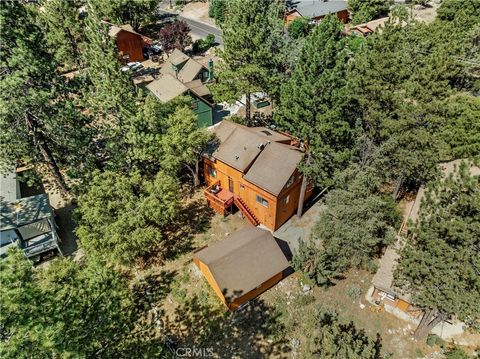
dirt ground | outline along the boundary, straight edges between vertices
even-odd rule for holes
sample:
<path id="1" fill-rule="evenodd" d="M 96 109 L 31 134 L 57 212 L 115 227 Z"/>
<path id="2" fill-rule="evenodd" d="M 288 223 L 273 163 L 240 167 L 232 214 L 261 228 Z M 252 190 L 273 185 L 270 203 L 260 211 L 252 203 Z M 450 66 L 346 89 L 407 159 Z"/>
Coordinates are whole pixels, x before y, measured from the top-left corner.
<path id="1" fill-rule="evenodd" d="M 208 15 L 208 10 L 209 6 L 208 1 L 202 2 L 197 2 L 193 1 L 186 4 L 182 9 L 180 13 L 181 16 L 201 22 L 211 26 L 216 26 L 213 20 Z"/>
<path id="2" fill-rule="evenodd" d="M 379 333 L 382 339 L 382 351 L 395 359 L 416 358 L 438 353 L 439 347 L 430 347 L 423 343 L 418 343 L 410 337 L 414 329 L 412 325 L 372 306 L 363 299 L 369 287 L 373 274 L 363 271 L 352 271 L 336 285 L 326 290 L 314 286 L 301 274 L 294 273 L 251 303 L 246 309 L 238 313 L 228 313 L 192 261 L 192 251 L 183 254 L 161 266 L 150 268 L 149 272 L 170 277 L 168 293 L 159 305 L 162 309 L 164 325 L 171 330 L 171 335 L 175 338 L 182 338 L 182 345 L 199 346 L 213 348 L 216 358 L 291 358 L 304 357 L 310 347 L 311 334 L 316 324 L 311 322 L 311 315 L 317 307 L 337 311 L 342 319 L 354 322 L 357 327 L 365 330 L 368 335 L 374 337 Z M 250 224 L 237 215 L 231 215 L 225 218 L 215 214 L 211 219 L 208 230 L 194 236 L 190 247 L 197 248 L 222 240 L 228 234 Z M 312 289 L 306 295 L 303 291 L 304 284 L 310 285 Z"/>

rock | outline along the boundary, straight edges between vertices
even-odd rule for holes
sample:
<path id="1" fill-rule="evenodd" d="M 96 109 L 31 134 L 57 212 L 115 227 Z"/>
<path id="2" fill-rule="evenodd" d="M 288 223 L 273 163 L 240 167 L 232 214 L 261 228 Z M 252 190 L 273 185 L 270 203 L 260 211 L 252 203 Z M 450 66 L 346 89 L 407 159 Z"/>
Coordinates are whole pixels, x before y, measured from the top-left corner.
<path id="1" fill-rule="evenodd" d="M 294 348 L 298 348 L 300 344 L 300 341 L 298 339 L 294 338 L 292 338 L 290 342 L 292 347 Z"/>
<path id="2" fill-rule="evenodd" d="M 291 295 L 291 291 L 287 291 L 286 294 L 287 298 L 288 297 Z"/>
<path id="3" fill-rule="evenodd" d="M 390 329 L 388 329 L 387 332 L 389 334 L 393 334 L 393 331 Z"/>
<path id="4" fill-rule="evenodd" d="M 288 301 L 287 300 L 286 305 L 290 305 L 290 301 Z"/>
<path id="5" fill-rule="evenodd" d="M 361 303 L 359 304 L 361 305 L 359 305 L 362 310 L 365 308 L 365 304 Z"/>
<path id="6" fill-rule="evenodd" d="M 310 291 L 311 289 L 311 287 L 310 286 L 305 284 L 304 286 L 303 284 L 302 290 L 305 294 L 306 293 Z"/>
<path id="7" fill-rule="evenodd" d="M 418 5 L 414 5 L 413 8 L 415 10 L 424 10 L 425 8 L 425 6 L 417 4 Z"/>

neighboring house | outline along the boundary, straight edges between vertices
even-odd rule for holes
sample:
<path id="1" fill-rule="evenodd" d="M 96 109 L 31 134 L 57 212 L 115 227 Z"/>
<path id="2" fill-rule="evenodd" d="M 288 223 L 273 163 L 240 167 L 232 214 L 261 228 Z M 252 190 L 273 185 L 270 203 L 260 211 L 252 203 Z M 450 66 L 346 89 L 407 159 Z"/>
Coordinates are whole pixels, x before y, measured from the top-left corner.
<path id="1" fill-rule="evenodd" d="M 193 260 L 217 295 L 230 310 L 235 310 L 276 284 L 286 276 L 286 271 L 290 266 L 285 256 L 273 236 L 269 231 L 254 227 L 239 230 L 229 235 L 223 240 L 212 245 L 200 249 L 194 252 Z"/>
<path id="2" fill-rule="evenodd" d="M 19 186 L 15 172 L 7 175 L 0 175 L 1 192 L 0 201 L 0 258 L 5 257 L 9 248 L 13 246 L 19 247 L 25 253 L 26 257 L 33 257 L 52 250 L 56 249 L 62 254 L 59 245 L 59 238 L 56 232 L 56 225 L 53 210 L 49 204 L 49 199 L 47 194 L 43 194 L 22 198 L 21 199 Z"/>
<path id="3" fill-rule="evenodd" d="M 320 0 L 298 0 L 296 1 L 292 1 L 292 4 L 287 12 L 285 16 L 285 25 L 288 25 L 289 23 L 297 18 L 302 17 L 308 18 L 315 22 L 319 21 L 329 14 L 336 14 L 338 18 L 341 22 L 346 23 L 349 17 L 348 6 L 348 2 L 341 0 L 328 0 L 324 1 Z"/>
<path id="4" fill-rule="evenodd" d="M 406 243 L 409 230 L 407 224 L 416 222 L 419 218 L 420 206 L 425 194 L 425 187 L 421 186 L 414 201 L 410 203 L 407 209 L 405 218 L 400 228 L 396 243 L 388 247 L 380 260 L 379 267 L 372 280 L 372 285 L 367 294 L 367 299 L 371 302 L 378 305 L 383 305 L 385 309 L 403 319 L 419 319 L 424 312 L 413 304 L 411 298 L 411 293 L 407 293 L 399 288 L 396 288 L 393 283 L 393 274 L 400 257 L 399 253 Z M 454 172 L 455 167 L 459 167 L 461 160 L 457 160 L 440 164 L 443 178 L 445 178 Z M 480 175 L 480 167 L 473 166 L 470 170 L 471 175 Z"/>
<path id="5" fill-rule="evenodd" d="M 350 35 L 358 35 L 366 37 L 376 31 L 380 31 L 380 29 L 382 29 L 384 24 L 389 20 L 389 17 L 386 17 L 374 20 L 373 20 L 369 22 L 349 27 L 346 29 L 346 33 Z"/>
<path id="6" fill-rule="evenodd" d="M 151 39 L 140 34 L 134 31 L 130 25 L 124 25 L 118 26 L 113 24 L 107 23 L 110 27 L 109 28 L 108 35 L 115 39 L 116 46 L 118 51 L 121 58 L 124 63 L 139 61 L 143 61 L 144 59 L 142 49 L 146 47 L 152 43 Z"/>
<path id="7" fill-rule="evenodd" d="M 214 105 L 211 94 L 209 90 L 204 83 L 209 80 L 209 74 L 212 72 L 204 66 L 178 50 L 174 50 L 167 61 L 163 65 L 160 70 L 160 76 L 155 80 L 150 83 L 145 87 L 163 103 L 167 102 L 181 95 L 189 95 L 192 99 L 192 107 L 193 111 L 198 117 L 197 123 L 198 127 L 207 127 L 213 125 L 213 111 Z"/>
<path id="8" fill-rule="evenodd" d="M 219 213 L 224 215 L 236 207 L 255 225 L 261 224 L 273 231 L 277 229 L 291 217 L 297 210 L 303 175 L 296 169 L 304 154 L 297 148 L 290 145 L 294 142 L 291 137 L 263 127 L 257 127 L 251 128 L 224 120 L 213 129 L 218 141 L 205 155 L 204 164 L 204 175 L 208 187 L 204 192 L 209 206 Z M 312 187 L 308 185 L 305 200 L 309 198 L 312 193 Z"/>

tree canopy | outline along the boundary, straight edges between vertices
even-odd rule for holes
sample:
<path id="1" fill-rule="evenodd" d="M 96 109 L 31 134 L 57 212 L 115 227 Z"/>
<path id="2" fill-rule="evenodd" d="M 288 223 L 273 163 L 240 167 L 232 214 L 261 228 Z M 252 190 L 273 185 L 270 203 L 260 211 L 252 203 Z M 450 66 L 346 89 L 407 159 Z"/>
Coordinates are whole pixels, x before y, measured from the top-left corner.
<path id="1" fill-rule="evenodd" d="M 349 10 L 352 15 L 352 20 L 353 24 L 357 24 L 364 23 L 383 16 L 387 16 L 390 8 L 393 4 L 393 0 L 348 0 L 348 6 Z"/>
<path id="2" fill-rule="evenodd" d="M 127 279 L 120 276 L 100 262 L 92 260 L 86 263 L 80 263 L 67 259 L 55 259 L 48 267 L 35 269 L 19 249 L 10 250 L 8 257 L 0 262 L 0 298 L 2 309 L 0 324 L 2 339 L 0 343 L 0 353 L 3 358 L 36 357 L 143 357 L 130 348 L 136 345 L 140 347 L 141 342 L 147 340 L 148 327 L 141 325 L 139 321 L 141 313 L 135 305 L 134 298 L 129 291 Z M 157 342 L 156 349 L 157 353 L 161 353 L 163 349 L 161 344 Z M 135 329 L 142 333 L 141 337 L 136 334 Z"/>
<path id="3" fill-rule="evenodd" d="M 322 186 L 328 186 L 333 172 L 346 164 L 350 156 L 350 148 L 352 144 L 352 125 L 349 119 L 343 116 L 343 107 L 346 102 L 346 76 L 348 56 L 346 39 L 341 34 L 342 28 L 341 23 L 333 16 L 328 16 L 308 35 L 302 48 L 301 54 L 289 79 L 281 88 L 280 101 L 275 113 L 275 120 L 280 128 L 290 133 L 308 146 L 309 162 L 302 167 L 302 172 L 310 179 Z"/>
<path id="4" fill-rule="evenodd" d="M 168 246 L 168 240 L 164 235 L 164 230 L 177 213 L 179 191 L 176 179 L 160 172 L 151 180 L 144 177 L 137 171 L 133 171 L 124 175 L 110 171 L 94 174 L 87 192 L 79 196 L 77 214 L 79 218 L 77 232 L 80 242 L 86 253 L 99 255 L 114 263 L 125 264 L 131 263 L 139 256 L 147 253 L 156 248 L 159 254 L 164 254 Z"/>
<path id="5" fill-rule="evenodd" d="M 444 319 L 449 316 L 453 316 L 473 326 L 477 326 L 480 315 L 478 300 L 480 293 L 480 259 L 478 255 L 480 243 L 480 176 L 470 176 L 470 163 L 462 162 L 455 172 L 444 179 L 440 179 L 432 183 L 427 187 L 424 199 L 421 204 L 418 221 L 414 225 L 412 231 L 414 237 L 409 239 L 403 251 L 395 276 L 397 284 L 412 294 L 413 302 L 428 310 L 434 311 L 430 323 L 420 330 L 427 329 L 423 334 L 438 322 L 435 318 Z"/>
<path id="6" fill-rule="evenodd" d="M 279 78 L 278 67 L 279 56 L 282 52 L 283 39 L 281 35 L 282 29 L 282 24 L 279 16 L 282 10 L 278 2 L 274 0 L 263 1 L 245 0 L 233 0 L 228 2 L 228 15 L 221 27 L 223 32 L 224 50 L 219 50 L 218 54 L 221 59 L 218 66 L 217 83 L 212 86 L 214 97 L 219 101 L 233 103 L 246 95 L 246 113 L 247 125 L 250 125 L 251 115 L 251 95 L 256 92 L 263 91 L 274 93 Z"/>

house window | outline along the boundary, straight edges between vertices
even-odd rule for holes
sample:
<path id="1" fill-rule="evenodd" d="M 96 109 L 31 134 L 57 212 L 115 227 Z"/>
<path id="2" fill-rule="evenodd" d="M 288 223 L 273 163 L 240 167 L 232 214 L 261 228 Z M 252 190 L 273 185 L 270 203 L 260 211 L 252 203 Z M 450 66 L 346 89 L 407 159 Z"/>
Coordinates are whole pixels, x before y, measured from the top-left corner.
<path id="1" fill-rule="evenodd" d="M 263 206 L 267 208 L 268 208 L 268 204 L 269 204 L 267 200 L 262 197 L 258 195 L 256 197 L 256 201 L 262 205 Z"/>
<path id="2" fill-rule="evenodd" d="M 292 175 L 287 182 L 286 187 L 287 188 L 289 187 L 294 183 L 295 179 L 295 175 Z"/>
<path id="3" fill-rule="evenodd" d="M 289 196 L 288 194 L 285 198 L 285 204 L 288 204 L 289 202 Z"/>
<path id="4" fill-rule="evenodd" d="M 245 186 L 243 184 L 240 184 L 240 189 L 243 189 L 241 190 L 245 189 Z"/>
<path id="5" fill-rule="evenodd" d="M 207 167 L 209 176 L 215 178 L 217 177 L 217 173 L 215 169 L 214 169 L 210 166 Z"/>

